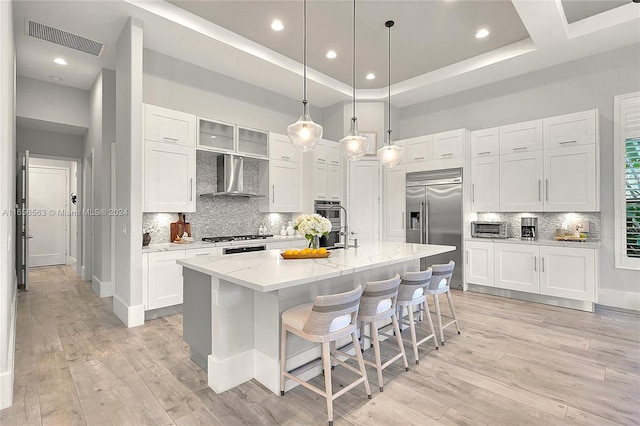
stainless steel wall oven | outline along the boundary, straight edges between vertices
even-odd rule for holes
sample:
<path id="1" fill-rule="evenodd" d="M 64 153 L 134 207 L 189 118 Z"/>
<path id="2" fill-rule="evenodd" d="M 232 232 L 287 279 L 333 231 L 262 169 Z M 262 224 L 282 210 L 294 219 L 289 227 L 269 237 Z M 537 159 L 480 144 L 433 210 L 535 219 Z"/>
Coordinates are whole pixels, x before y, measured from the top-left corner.
<path id="1" fill-rule="evenodd" d="M 335 248 L 340 241 L 340 233 L 342 214 L 339 201 L 333 201 L 315 200 L 314 207 L 315 213 L 329 219 L 332 225 L 332 230 L 327 237 L 324 236 L 320 238 L 320 247 Z"/>

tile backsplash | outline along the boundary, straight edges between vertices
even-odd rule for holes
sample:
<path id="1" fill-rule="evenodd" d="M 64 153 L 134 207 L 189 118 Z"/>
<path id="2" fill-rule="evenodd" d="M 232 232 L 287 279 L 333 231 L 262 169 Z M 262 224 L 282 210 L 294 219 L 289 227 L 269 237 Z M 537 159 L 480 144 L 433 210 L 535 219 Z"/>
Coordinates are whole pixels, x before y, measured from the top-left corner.
<path id="1" fill-rule="evenodd" d="M 562 227 L 562 223 L 566 223 L 570 228 L 573 223 L 581 220 L 589 222 L 589 239 L 600 240 L 600 212 L 561 213 L 540 212 L 538 213 L 478 213 L 478 221 L 505 221 L 508 225 L 509 236 L 514 237 L 520 237 L 521 225 L 521 217 L 538 217 L 538 239 L 549 240 L 553 240 L 555 236 L 555 230 Z"/>
<path id="2" fill-rule="evenodd" d="M 259 213 L 259 198 L 225 197 L 202 198 L 197 195 L 196 202 L 196 212 L 186 213 L 186 221 L 191 224 L 192 236 L 197 240 L 207 236 L 219 236 L 253 234 L 257 234 L 260 225 L 266 225 L 270 234 L 278 235 L 283 225 L 292 220 L 292 214 L 286 213 Z M 216 154 L 211 152 L 203 151 L 197 151 L 196 160 L 196 194 L 216 192 L 217 177 Z M 143 229 L 151 234 L 151 243 L 170 242 L 170 223 L 178 219 L 178 213 L 143 213 Z M 258 193 L 258 165 L 260 160 L 245 158 L 244 165 L 244 185 L 246 191 Z"/>

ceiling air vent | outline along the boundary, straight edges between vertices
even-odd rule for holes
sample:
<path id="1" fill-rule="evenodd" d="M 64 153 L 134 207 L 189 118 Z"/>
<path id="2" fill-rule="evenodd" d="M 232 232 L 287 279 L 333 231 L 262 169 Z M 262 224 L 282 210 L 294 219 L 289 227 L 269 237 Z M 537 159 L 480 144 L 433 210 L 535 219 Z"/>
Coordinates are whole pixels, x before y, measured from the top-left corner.
<path id="1" fill-rule="evenodd" d="M 39 23 L 28 19 L 26 25 L 27 34 L 33 37 L 60 45 L 76 50 L 96 56 L 100 56 L 103 50 L 104 44 L 66 31 Z"/>

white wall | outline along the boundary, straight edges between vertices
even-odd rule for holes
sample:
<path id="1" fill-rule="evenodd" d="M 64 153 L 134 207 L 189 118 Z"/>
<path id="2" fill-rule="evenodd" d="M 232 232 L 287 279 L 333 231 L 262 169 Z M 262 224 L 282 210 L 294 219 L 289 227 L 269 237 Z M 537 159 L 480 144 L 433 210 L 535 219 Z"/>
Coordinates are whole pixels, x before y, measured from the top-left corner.
<path id="1" fill-rule="evenodd" d="M 613 154 L 613 96 L 640 90 L 640 45 L 635 45 L 571 62 L 410 107 L 403 108 L 397 136 L 404 138 L 464 127 L 474 130 L 545 117 L 598 108 L 600 115 L 600 142 L 601 227 L 602 245 L 600 251 L 600 286 L 599 303 L 606 305 L 632 309 L 640 309 L 640 271 L 614 269 Z"/>
<path id="2" fill-rule="evenodd" d="M 28 149 L 31 154 L 35 154 L 45 156 L 52 156 L 82 159 L 84 148 L 84 142 L 83 137 L 44 130 L 40 130 L 17 127 L 16 134 L 17 152 L 24 152 Z"/>
<path id="3" fill-rule="evenodd" d="M 18 97 L 16 107 L 16 116 L 86 128 L 89 127 L 89 91 L 25 77 L 19 76 L 16 82 Z"/>
<path id="4" fill-rule="evenodd" d="M 15 264 L 15 216 L 3 212 L 14 212 L 15 198 L 16 157 L 15 130 L 15 56 L 12 19 L 12 2 L 1 1 L 0 6 L 0 410 L 12 405 L 15 337 L 16 303 L 17 299 Z"/>
<path id="5" fill-rule="evenodd" d="M 144 309 L 142 297 L 142 170 L 143 111 L 142 107 L 143 55 L 143 34 L 142 23 L 130 17 L 117 42 L 116 89 L 116 208 L 128 210 L 129 215 L 116 217 L 116 271 L 115 292 L 113 302 L 114 312 L 128 328 L 144 324 Z"/>
<path id="6" fill-rule="evenodd" d="M 300 100 L 295 100 L 176 59 L 150 50 L 144 49 L 144 102 L 194 114 L 213 119 L 251 127 L 262 130 L 285 134 L 287 126 L 296 121 L 302 113 L 302 104 Z M 315 122 L 322 122 L 320 109 L 311 108 L 311 115 Z"/>

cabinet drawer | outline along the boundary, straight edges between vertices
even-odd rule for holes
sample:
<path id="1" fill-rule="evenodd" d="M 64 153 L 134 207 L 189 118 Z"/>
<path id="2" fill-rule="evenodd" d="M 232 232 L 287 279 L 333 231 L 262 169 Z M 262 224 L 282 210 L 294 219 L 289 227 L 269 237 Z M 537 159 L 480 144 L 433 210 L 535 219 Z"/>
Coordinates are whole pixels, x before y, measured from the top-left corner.
<path id="1" fill-rule="evenodd" d="M 145 139 L 159 142 L 170 143 L 194 147 L 195 145 L 195 133 L 196 119 L 194 115 L 152 105 L 145 105 L 145 125 L 144 129 Z"/>
<path id="2" fill-rule="evenodd" d="M 209 248 L 187 249 L 185 254 L 186 258 L 200 257 L 205 256 L 215 256 L 221 254 L 221 249 L 216 247 Z"/>
<path id="3" fill-rule="evenodd" d="M 510 154 L 531 151 L 541 150 L 543 146 L 542 141 L 542 120 L 531 121 L 502 126 L 500 128 L 499 142 L 501 154 Z"/>
<path id="4" fill-rule="evenodd" d="M 596 123 L 597 109 L 547 118 L 543 120 L 544 148 L 548 149 L 566 147 L 578 145 L 592 144 L 596 144 Z"/>

